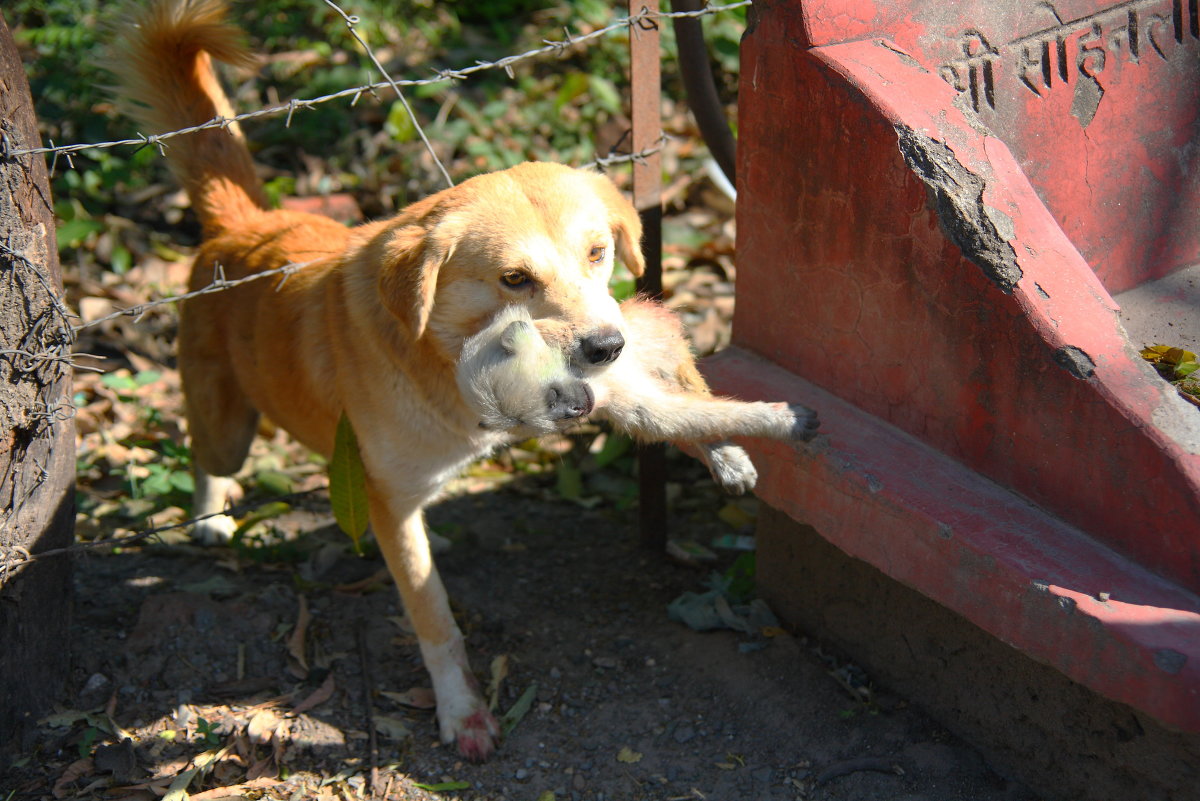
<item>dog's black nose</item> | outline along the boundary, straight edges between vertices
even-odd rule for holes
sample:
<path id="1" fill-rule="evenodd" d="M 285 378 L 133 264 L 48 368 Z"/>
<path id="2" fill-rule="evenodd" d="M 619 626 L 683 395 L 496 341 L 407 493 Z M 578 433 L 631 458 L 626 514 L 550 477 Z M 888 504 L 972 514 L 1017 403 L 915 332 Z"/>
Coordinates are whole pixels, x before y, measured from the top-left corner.
<path id="1" fill-rule="evenodd" d="M 625 344 L 625 340 L 620 332 L 614 328 L 604 328 L 584 338 L 581 343 L 583 354 L 585 358 L 590 364 L 597 365 L 608 363 L 617 359 L 621 353 Z"/>

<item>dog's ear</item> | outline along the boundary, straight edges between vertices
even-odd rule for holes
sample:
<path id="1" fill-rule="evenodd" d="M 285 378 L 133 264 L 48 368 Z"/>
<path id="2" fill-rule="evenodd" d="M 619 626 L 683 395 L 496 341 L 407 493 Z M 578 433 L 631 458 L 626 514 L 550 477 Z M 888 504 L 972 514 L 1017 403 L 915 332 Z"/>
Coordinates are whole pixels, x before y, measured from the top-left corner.
<path id="1" fill-rule="evenodd" d="M 640 217 L 634 206 L 622 197 L 616 207 L 610 206 L 610 218 L 617 251 L 617 255 L 635 277 L 641 277 L 645 271 L 645 261 L 641 245 L 642 227 Z"/>
<path id="2" fill-rule="evenodd" d="M 605 204 L 608 210 L 609 221 L 616 245 L 617 256 L 636 278 L 642 276 L 645 270 L 645 261 L 641 247 L 642 225 L 639 213 L 607 176 L 593 173 L 594 180 L 598 194 Z"/>
<path id="3" fill-rule="evenodd" d="M 378 253 L 381 260 L 379 276 L 379 289 L 384 305 L 406 328 L 414 340 L 419 339 L 425 331 L 434 302 L 439 269 L 447 257 L 431 244 L 427 229 L 419 225 L 408 225 L 385 234 Z"/>

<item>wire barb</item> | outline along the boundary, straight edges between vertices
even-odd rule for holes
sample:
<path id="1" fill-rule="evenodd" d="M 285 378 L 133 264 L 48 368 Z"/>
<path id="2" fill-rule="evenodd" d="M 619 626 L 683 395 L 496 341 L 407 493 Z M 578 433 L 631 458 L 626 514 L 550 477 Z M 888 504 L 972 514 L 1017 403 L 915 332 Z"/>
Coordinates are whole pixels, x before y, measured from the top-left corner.
<path id="1" fill-rule="evenodd" d="M 430 78 L 386 80 L 355 86 L 315 98 L 290 100 L 286 103 L 262 108 L 227 118 L 219 116 L 201 124 L 155 135 L 155 143 L 159 144 L 174 137 L 263 117 L 287 114 L 289 119 L 297 108 L 309 108 L 343 98 L 356 98 L 365 92 L 373 93 L 378 89 L 391 88 L 399 93 L 399 87 L 414 87 L 463 80 L 477 73 L 494 69 L 510 70 L 517 63 L 549 54 L 561 54 L 569 47 L 588 43 L 613 33 L 628 30 L 638 22 L 682 18 L 698 18 L 752 5 L 752 0 L 739 0 L 723 5 L 708 4 L 697 10 L 638 14 L 618 19 L 608 25 L 575 37 L 565 31 L 563 40 L 545 42 L 543 46 L 495 61 L 479 61 L 468 67 L 438 70 Z M 73 170 L 72 154 L 83 151 L 128 146 L 145 146 L 148 137 L 140 137 L 93 143 L 81 143 L 9 150 L 6 158 L 37 154 L 64 155 Z M 357 25 L 359 18 L 338 10 L 345 19 L 353 18 Z M 324 1 L 337 8 L 330 0 Z"/>

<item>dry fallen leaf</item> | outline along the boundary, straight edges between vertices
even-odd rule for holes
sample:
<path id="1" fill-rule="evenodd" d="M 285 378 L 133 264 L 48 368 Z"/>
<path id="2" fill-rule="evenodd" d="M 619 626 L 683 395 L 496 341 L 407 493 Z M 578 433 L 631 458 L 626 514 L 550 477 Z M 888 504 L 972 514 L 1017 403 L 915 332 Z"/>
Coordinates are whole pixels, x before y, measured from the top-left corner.
<path id="1" fill-rule="evenodd" d="M 292 711 L 296 714 L 300 714 L 316 707 L 328 701 L 333 695 L 335 688 L 334 674 L 331 672 L 327 676 L 319 688 L 298 704 Z"/>
<path id="2" fill-rule="evenodd" d="M 621 748 L 616 757 L 617 761 L 627 764 L 633 764 L 638 762 L 643 758 L 643 754 L 632 750 L 632 749 L 626 746 Z"/>
<path id="3" fill-rule="evenodd" d="M 69 765 L 53 786 L 52 792 L 55 798 L 60 799 L 65 798 L 69 795 L 68 786 L 81 778 L 92 774 L 94 770 L 93 760 L 89 758 L 77 760 Z"/>
<path id="4" fill-rule="evenodd" d="M 378 715 L 374 717 L 374 725 L 376 730 L 385 736 L 395 741 L 401 741 L 410 736 L 410 731 L 404 721 L 394 717 Z"/>
<path id="5" fill-rule="evenodd" d="M 213 789 L 189 795 L 189 801 L 214 801 L 218 799 L 244 797 L 248 791 L 256 791 L 280 785 L 280 781 L 274 778 L 261 777 L 240 784 Z"/>
<path id="6" fill-rule="evenodd" d="M 493 711 L 497 708 L 499 697 L 500 688 L 504 680 L 508 675 L 508 663 L 509 659 L 507 654 L 502 654 L 495 657 L 491 664 L 491 678 L 487 690 L 487 696 L 489 700 L 489 709 Z"/>
<path id="7" fill-rule="evenodd" d="M 419 709 L 434 709 L 436 705 L 436 696 L 431 688 L 423 687 L 413 687 L 406 691 L 400 692 L 381 691 L 381 695 L 404 706 Z"/>
<path id="8" fill-rule="evenodd" d="M 288 652 L 303 672 L 298 674 L 299 679 L 306 676 L 308 667 L 305 654 L 306 648 L 305 644 L 307 627 L 311 618 L 308 608 L 306 597 L 302 595 L 299 598 L 299 605 L 297 621 L 288 642 Z M 295 676 L 296 671 L 292 670 Z"/>
<path id="9" fill-rule="evenodd" d="M 255 713 L 248 724 L 246 732 L 253 743 L 260 744 L 268 744 L 273 737 L 281 721 L 280 716 L 271 709 L 262 709 Z"/>

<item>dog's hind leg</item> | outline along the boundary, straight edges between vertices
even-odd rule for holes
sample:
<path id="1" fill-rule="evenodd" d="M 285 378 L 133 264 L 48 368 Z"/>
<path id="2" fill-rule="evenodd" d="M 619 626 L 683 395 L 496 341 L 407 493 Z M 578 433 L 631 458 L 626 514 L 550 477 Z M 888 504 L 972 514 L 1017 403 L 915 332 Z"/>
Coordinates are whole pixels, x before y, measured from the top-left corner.
<path id="1" fill-rule="evenodd" d="M 186 305 L 179 330 L 190 335 L 180 339 L 179 366 L 185 394 L 185 408 L 191 443 L 194 480 L 193 516 L 209 516 L 195 524 L 192 535 L 208 545 L 229 542 L 236 528 L 236 523 L 229 515 L 219 514 L 225 509 L 230 493 L 237 486 L 229 476 L 241 468 L 257 430 L 259 414 L 237 386 L 232 371 L 220 350 L 187 329 L 190 321 Z"/>
<path id="2" fill-rule="evenodd" d="M 207 395 L 203 406 L 189 395 L 186 404 L 188 422 L 191 439 L 194 483 L 193 516 L 199 518 L 193 529 L 193 536 L 200 542 L 211 545 L 229 542 L 238 526 L 231 516 L 222 514 L 237 483 L 228 476 L 241 468 L 257 429 L 258 414 L 243 397 L 230 397 L 237 391 L 227 384 L 222 392 Z"/>
<path id="3" fill-rule="evenodd" d="M 193 517 L 198 518 L 192 529 L 192 536 L 203 544 L 210 545 L 224 544 L 232 539 L 237 527 L 236 521 L 229 515 L 223 514 L 232 493 L 236 488 L 236 483 L 232 478 L 210 475 L 199 466 L 193 465 L 193 473 L 195 486 L 193 498 Z"/>
<path id="4" fill-rule="evenodd" d="M 464 640 L 451 612 L 447 596 L 432 558 L 421 511 L 417 507 L 402 517 L 393 513 L 384 495 L 374 488 L 369 488 L 371 522 L 377 539 L 418 639 L 423 660 L 431 678 L 437 702 L 437 713 L 441 740 L 446 743 L 456 742 L 461 755 L 473 761 L 482 761 L 492 753 L 499 735 L 499 726 L 481 695 L 477 681 L 469 666 Z"/>

